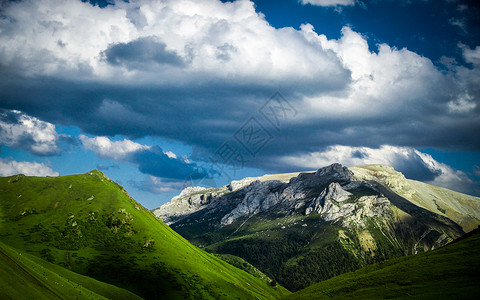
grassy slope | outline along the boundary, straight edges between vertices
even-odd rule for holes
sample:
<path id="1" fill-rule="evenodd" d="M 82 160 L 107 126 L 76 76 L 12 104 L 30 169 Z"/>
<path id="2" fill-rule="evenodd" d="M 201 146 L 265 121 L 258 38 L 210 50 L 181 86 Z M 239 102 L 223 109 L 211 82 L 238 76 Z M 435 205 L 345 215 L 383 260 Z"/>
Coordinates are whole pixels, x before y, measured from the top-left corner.
<path id="1" fill-rule="evenodd" d="M 0 242 L 0 288 L 2 297 L 14 299 L 24 298 L 35 299 L 54 299 L 58 298 L 69 299 L 141 299 L 140 297 L 128 291 L 70 271 L 64 268 L 50 263 L 31 255 L 16 250 Z"/>
<path id="2" fill-rule="evenodd" d="M 73 270 L 128 289 L 145 297 L 191 298 L 195 296 L 206 298 L 232 298 L 239 297 L 244 299 L 257 297 L 261 299 L 276 298 L 289 292 L 281 287 L 274 289 L 266 282 L 244 272 L 197 248 L 181 237 L 128 196 L 120 186 L 112 182 L 100 172 L 94 171 L 86 174 L 47 178 L 15 176 L 0 179 L 0 237 L 6 244 L 42 257 Z"/>
<path id="3" fill-rule="evenodd" d="M 478 271 L 480 267 L 480 231 L 476 230 L 468 237 L 433 251 L 405 257 L 389 260 L 383 263 L 368 266 L 353 272 L 341 275 L 314 285 L 286 297 L 286 299 L 327 299 L 332 298 L 343 299 L 347 298 L 364 299 L 408 298 L 427 299 L 476 299 L 480 293 L 480 275 Z"/>

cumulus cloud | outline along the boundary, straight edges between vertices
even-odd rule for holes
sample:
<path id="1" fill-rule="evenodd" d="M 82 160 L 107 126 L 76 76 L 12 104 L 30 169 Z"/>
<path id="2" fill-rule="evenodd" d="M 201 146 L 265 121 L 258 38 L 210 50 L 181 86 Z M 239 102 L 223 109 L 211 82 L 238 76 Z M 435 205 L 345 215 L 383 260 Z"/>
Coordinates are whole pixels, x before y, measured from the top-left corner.
<path id="1" fill-rule="evenodd" d="M 60 135 L 56 132 L 55 125 L 47 122 L 45 122 L 16 110 L 0 110 L 0 144 L 10 147 L 23 149 L 37 155 L 45 156 L 58 154 L 57 153 L 60 149 L 59 144 L 61 140 L 67 140 L 68 136 Z"/>
<path id="2" fill-rule="evenodd" d="M 312 152 L 297 156 L 288 156 L 280 158 L 278 162 L 291 166 L 295 169 L 302 169 L 307 170 L 316 169 L 337 162 L 349 166 L 353 166 L 369 164 L 383 164 L 392 166 L 398 171 L 402 172 L 407 178 L 421 181 L 458 191 L 466 193 L 472 193 L 475 184 L 464 172 L 456 170 L 445 164 L 438 162 L 430 155 L 409 147 L 403 147 L 384 145 L 378 148 L 341 146 L 343 145 L 328 146 L 324 151 Z"/>
<path id="3" fill-rule="evenodd" d="M 164 152 L 159 146 L 148 146 L 137 143 L 127 139 L 120 141 L 113 141 L 106 137 L 95 137 L 91 138 L 84 135 L 80 135 L 80 139 L 85 149 L 93 151 L 101 158 L 128 162 L 136 164 L 141 172 L 156 177 L 164 179 L 182 181 L 189 177 L 200 178 L 207 177 L 206 172 L 198 167 L 196 164 L 184 159 L 180 159 L 171 151 Z"/>
<path id="4" fill-rule="evenodd" d="M 387 144 L 414 147 L 480 149 L 480 69 L 452 63 L 448 70 L 439 70 L 429 59 L 407 49 L 398 49 L 382 43 L 374 50 L 369 48 L 367 38 L 345 26 L 339 39 L 329 39 L 311 25 L 305 23 L 300 29 L 272 27 L 261 13 L 256 12 L 253 1 L 222 2 L 217 0 L 188 1 L 184 0 L 118 2 L 103 8 L 78 1 L 26 0 L 6 3 L 2 13 L 5 17 L 0 24 L 0 99 L 2 106 L 19 109 L 43 120 L 78 126 L 83 132 L 97 136 L 125 135 L 129 140 L 148 135 L 178 141 L 213 153 L 253 115 L 275 136 L 248 165 L 276 171 L 275 158 L 338 144 L 354 147 L 363 146 L 374 148 Z M 90 146 L 105 157 L 133 162 L 151 175 L 164 178 L 156 170 L 174 165 L 171 161 L 189 164 L 154 148 L 105 153 L 97 142 Z M 258 115 L 258 111 L 278 89 L 298 112 L 295 118 L 287 120 L 279 132 Z M 474 64 L 477 48 L 463 50 L 465 60 Z M 146 162 L 149 158 L 158 161 L 154 170 Z M 183 164 L 180 170 L 190 169 Z"/>
<path id="5" fill-rule="evenodd" d="M 4 159 L 0 158 L 0 176 L 9 176 L 19 174 L 23 174 L 29 176 L 38 176 L 42 177 L 47 176 L 57 176 L 60 174 L 54 171 L 49 167 L 43 163 L 22 161 L 17 161 Z"/>
<path id="6" fill-rule="evenodd" d="M 99 8 L 74 0 L 60 2 L 52 0 L 26 1 L 7 5 L 5 12 L 9 21 L 1 24 L 5 32 L 0 41 L 9 43 L 0 45 L 1 61 L 6 67 L 13 67 L 31 75 L 47 75 L 67 77 L 93 76 L 97 79 L 129 80 L 133 74 L 139 79 L 159 84 L 174 85 L 197 82 L 200 76 L 206 74 L 213 79 L 235 78 L 245 80 L 260 79 L 280 82 L 298 77 L 311 82 L 316 77 L 335 84 L 343 82 L 348 74 L 329 53 L 303 39 L 301 33 L 291 28 L 275 29 L 266 22 L 263 16 L 255 11 L 253 1 L 239 1 L 223 3 L 217 0 L 189 1 L 137 1 L 130 3 L 117 2 L 114 6 Z M 186 60 L 189 64 L 180 70 L 173 71 L 165 66 L 181 66 Z M 135 73 L 121 69 L 122 66 L 133 67 Z M 138 68 L 155 62 L 156 67 Z"/>
<path id="7" fill-rule="evenodd" d="M 309 4 L 317 6 L 327 7 L 338 6 L 351 6 L 355 5 L 355 0 L 300 0 L 303 5 Z"/>
<path id="8" fill-rule="evenodd" d="M 107 137 L 102 137 L 104 136 L 90 138 L 84 135 L 80 135 L 79 138 L 83 145 L 85 149 L 91 150 L 95 152 L 98 156 L 105 159 L 119 160 L 130 160 L 132 155 L 137 152 L 143 150 L 147 150 L 152 147 L 139 144 L 127 139 L 120 141 L 112 141 Z"/>

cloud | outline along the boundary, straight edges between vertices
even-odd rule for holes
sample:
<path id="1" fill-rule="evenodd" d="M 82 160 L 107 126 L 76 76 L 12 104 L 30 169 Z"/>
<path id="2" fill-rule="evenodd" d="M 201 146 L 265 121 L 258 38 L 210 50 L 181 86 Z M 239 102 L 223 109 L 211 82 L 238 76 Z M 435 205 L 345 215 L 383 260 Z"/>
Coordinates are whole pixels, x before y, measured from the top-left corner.
<path id="1" fill-rule="evenodd" d="M 106 159 L 110 159 L 119 161 L 126 160 L 130 160 L 133 155 L 137 152 L 143 150 L 147 150 L 151 148 L 150 146 L 147 146 L 136 143 L 127 139 L 120 141 L 112 141 L 107 137 L 96 137 L 90 138 L 84 135 L 80 135 L 79 138 L 83 145 L 85 149 L 91 150 L 95 152 L 99 157 Z"/>
<path id="2" fill-rule="evenodd" d="M 180 159 L 171 151 L 164 152 L 159 146 L 148 146 L 137 143 L 127 139 L 120 141 L 113 141 L 106 137 L 95 137 L 91 138 L 84 135 L 80 135 L 80 139 L 85 149 L 93 151 L 101 158 L 105 159 L 109 159 L 117 161 L 124 161 L 136 164 L 140 172 L 164 179 L 182 181 L 188 178 L 192 177 L 196 179 L 206 177 L 208 177 L 207 173 L 195 164 L 184 159 Z"/>
<path id="3" fill-rule="evenodd" d="M 343 28 L 340 39 L 330 39 L 308 23 L 299 28 L 273 28 L 261 13 L 256 12 L 253 1 L 222 2 L 215 0 L 191 1 L 182 0 L 157 2 L 145 1 L 116 2 L 103 8 L 78 1 L 26 0 L 7 3 L 1 13 L 6 16 L 0 24 L 0 102 L 2 107 L 21 110 L 37 118 L 53 123 L 78 126 L 84 133 L 95 136 L 124 136 L 132 140 L 146 135 L 176 141 L 213 153 L 254 115 L 274 137 L 247 165 L 269 171 L 281 171 L 275 163 L 278 157 L 300 155 L 333 145 L 377 148 L 387 144 L 418 148 L 446 148 L 478 151 L 480 144 L 480 68 L 451 63 L 447 70 L 439 70 L 430 59 L 409 50 L 381 44 L 374 50 L 369 48 L 367 38 L 349 27 Z M 159 169 L 175 165 L 164 151 L 152 148 L 108 153 L 95 148 L 104 157 L 132 162 L 153 176 L 163 177 Z M 296 116 L 285 121 L 280 128 L 273 128 L 258 111 L 276 91 L 280 92 L 298 112 Z M 463 51 L 466 62 L 476 62 L 473 50 L 469 48 Z M 190 169 L 183 160 L 177 159 L 181 171 Z M 147 158 L 157 160 L 155 167 L 147 165 Z"/>
<path id="4" fill-rule="evenodd" d="M 398 171 L 403 173 L 407 178 L 420 181 L 466 193 L 473 193 L 475 184 L 464 172 L 456 170 L 445 164 L 438 162 L 430 155 L 409 147 L 400 147 L 387 145 L 383 145 L 379 148 L 359 147 L 354 147 L 337 145 L 328 147 L 324 151 L 311 152 L 303 155 L 282 157 L 278 159 L 277 164 L 285 164 L 289 166 L 293 169 L 302 170 L 310 170 L 319 168 L 330 164 L 336 162 L 349 166 L 353 166 L 369 164 L 383 164 L 392 166 Z"/>
<path id="5" fill-rule="evenodd" d="M 303 5 L 309 4 L 317 6 L 327 7 L 338 6 L 354 6 L 355 4 L 355 0 L 300 0 Z"/>
<path id="6" fill-rule="evenodd" d="M 102 52 L 102 55 L 107 62 L 112 65 L 119 66 L 119 65 L 124 66 L 130 69 L 139 69 L 149 67 L 153 64 L 165 66 L 168 65 L 180 67 L 184 65 L 184 60 L 174 52 L 166 49 L 166 45 L 154 37 L 143 37 L 127 43 L 119 43 L 110 45 L 106 50 Z"/>
<path id="7" fill-rule="evenodd" d="M 168 178 L 172 179 L 183 180 L 190 177 L 197 179 L 207 177 L 206 172 L 198 168 L 196 164 L 187 162 L 181 159 L 171 157 L 171 154 L 164 153 L 160 147 L 155 146 L 148 150 L 143 150 L 136 152 L 131 161 L 134 162 L 139 166 L 139 170 L 143 173 L 152 175 L 156 177 Z"/>
<path id="8" fill-rule="evenodd" d="M 19 174 L 23 174 L 29 176 L 42 176 L 40 177 L 49 176 L 59 176 L 59 173 L 54 171 L 49 167 L 42 163 L 34 162 L 20 161 L 9 160 L 0 158 L 0 176 L 9 176 Z"/>
<path id="9" fill-rule="evenodd" d="M 114 5 L 101 8 L 72 0 L 60 2 L 51 0 L 27 1 L 8 4 L 4 12 L 9 18 L 1 25 L 5 33 L 0 39 L 3 43 L 8 41 L 8 46 L 0 47 L 1 63 L 29 75 L 49 75 L 62 78 L 114 79 L 118 82 L 125 82 L 135 75 L 137 80 L 166 86 L 192 83 L 199 84 L 206 75 L 208 81 L 231 79 L 253 82 L 258 79 L 282 82 L 298 78 L 312 82 L 315 76 L 335 85 L 343 84 L 348 75 L 335 58 L 314 44 L 308 43 L 299 32 L 291 28 L 275 29 L 266 22 L 263 16 L 255 11 L 254 2 L 240 1 L 224 3 L 214 0 L 207 0 L 199 2 L 179 1 L 165 1 L 161 2 L 137 1 L 130 3 L 118 2 Z M 164 66 L 181 66 L 185 60 L 190 63 L 184 68 L 173 70 Z M 132 67 L 136 73 L 125 70 L 122 66 Z M 41 28 L 37 33 L 32 33 L 35 28 Z M 137 68 L 151 64 L 148 68 Z"/>
<path id="10" fill-rule="evenodd" d="M 467 21 L 464 19 L 460 19 L 452 18 L 448 21 L 452 26 L 456 26 L 461 29 L 461 30 L 464 34 L 468 34 L 467 27 Z"/>
<path id="11" fill-rule="evenodd" d="M 474 168 L 474 172 L 475 176 L 480 177 L 480 166 L 475 165 Z"/>
<path id="12" fill-rule="evenodd" d="M 467 46 L 463 44 L 459 44 L 459 46 L 462 50 L 463 56 L 466 62 L 470 63 L 475 66 L 480 66 L 480 46 L 477 46 L 473 49 L 471 49 Z"/>
<path id="13" fill-rule="evenodd" d="M 37 155 L 43 156 L 56 155 L 61 148 L 59 144 L 62 141 L 72 142 L 67 135 L 60 135 L 56 132 L 55 125 L 45 122 L 16 110 L 0 110 L 0 144 L 17 149 L 23 149 Z"/>
<path id="14" fill-rule="evenodd" d="M 170 180 L 166 180 L 166 179 L 153 176 L 148 176 L 145 180 L 141 181 L 131 181 L 130 183 L 139 190 L 149 192 L 155 194 L 160 194 L 170 192 L 177 192 L 185 187 L 183 181 Z"/>

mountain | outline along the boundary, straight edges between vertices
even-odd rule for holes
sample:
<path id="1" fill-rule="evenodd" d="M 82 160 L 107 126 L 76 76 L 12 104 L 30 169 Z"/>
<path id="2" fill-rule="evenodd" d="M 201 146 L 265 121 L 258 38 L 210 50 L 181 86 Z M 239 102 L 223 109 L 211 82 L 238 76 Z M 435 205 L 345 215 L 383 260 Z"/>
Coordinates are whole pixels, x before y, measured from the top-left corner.
<path id="1" fill-rule="evenodd" d="M 312 172 L 271 175 L 234 181 L 228 185 L 214 189 L 190 187 L 164 205 L 153 211 L 155 215 L 169 224 L 171 228 L 193 243 L 209 252 L 239 256 L 292 291 L 304 288 L 312 284 L 375 262 L 439 248 L 477 227 L 480 223 L 480 199 L 408 179 L 389 166 L 374 165 L 346 168 L 338 163 Z"/>
<path id="2" fill-rule="evenodd" d="M 21 281 L 9 281 L 11 285 L 8 290 L 2 290 L 3 296 L 14 297 L 11 291 L 25 289 L 32 295 L 44 295 L 51 299 L 48 289 L 62 298 L 71 298 L 59 292 L 60 287 L 52 288 L 52 281 L 65 286 L 65 294 L 75 286 L 89 295 L 95 293 L 111 298 L 118 298 L 110 294 L 122 291 L 112 285 L 130 291 L 123 294 L 127 296 L 133 293 L 143 298 L 182 299 L 204 298 L 227 299 L 265 299 L 278 298 L 290 293 L 282 287 L 272 283 L 265 277 L 251 275 L 192 245 L 130 197 L 122 187 L 108 178 L 101 172 L 95 170 L 85 174 L 55 177 L 30 177 L 22 175 L 0 178 L 0 238 L 3 255 L 1 264 L 16 270 L 14 274 L 28 284 L 23 286 Z M 109 284 L 101 288 L 112 287 L 106 295 L 95 289 L 90 289 L 91 282 L 79 281 L 68 270 Z M 2 272 L 2 280 L 9 275 Z M 39 286 L 44 290 L 37 293 Z"/>
<path id="3" fill-rule="evenodd" d="M 480 267 L 480 230 L 476 229 L 465 237 L 436 250 L 411 256 L 388 260 L 382 263 L 368 266 L 351 273 L 344 274 L 316 284 L 286 297 L 286 299 L 359 299 L 453 299 L 477 299 L 480 294 L 480 275 L 478 271 Z"/>

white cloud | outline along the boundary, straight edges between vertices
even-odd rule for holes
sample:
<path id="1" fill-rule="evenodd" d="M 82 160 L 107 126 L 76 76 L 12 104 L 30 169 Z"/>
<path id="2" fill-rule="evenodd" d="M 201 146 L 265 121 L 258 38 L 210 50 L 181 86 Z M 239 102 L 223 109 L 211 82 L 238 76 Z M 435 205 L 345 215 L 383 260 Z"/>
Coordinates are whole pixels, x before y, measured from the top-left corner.
<path id="1" fill-rule="evenodd" d="M 49 167 L 42 163 L 34 162 L 21 161 L 21 162 L 10 160 L 0 158 L 0 176 L 9 176 L 19 174 L 23 174 L 29 176 L 57 176 L 60 174 L 54 171 Z"/>
<path id="2" fill-rule="evenodd" d="M 392 166 L 397 170 L 403 172 L 407 178 L 420 180 L 435 185 L 467 193 L 471 192 L 473 182 L 464 172 L 456 170 L 445 164 L 438 162 L 430 155 L 419 151 L 410 147 L 401 147 L 386 145 L 377 148 L 344 146 L 340 145 L 328 147 L 325 151 L 313 152 L 298 156 L 287 156 L 279 159 L 279 163 L 283 163 L 301 170 L 312 170 L 338 162 L 347 166 L 355 166 L 369 164 L 383 164 Z"/>
<path id="3" fill-rule="evenodd" d="M 476 46 L 474 49 L 470 49 L 468 46 L 461 44 L 459 44 L 459 46 L 462 50 L 465 61 L 474 65 L 475 66 L 480 66 L 480 46 Z"/>
<path id="4" fill-rule="evenodd" d="M 91 138 L 84 135 L 80 135 L 79 138 L 82 143 L 83 147 L 88 150 L 94 151 L 99 157 L 106 159 L 110 159 L 118 161 L 125 161 L 132 160 L 132 155 L 136 154 L 137 152 L 146 150 L 155 151 L 160 148 L 153 149 L 154 147 L 137 143 L 127 139 L 124 139 L 120 141 L 112 141 L 107 137 L 103 136 L 99 136 Z M 171 159 L 178 160 L 177 156 L 174 152 L 170 151 L 161 151 L 164 155 Z M 183 158 L 182 160 L 189 163 L 187 158 Z"/>
<path id="5" fill-rule="evenodd" d="M 165 151 L 167 152 L 163 152 L 170 158 L 172 158 L 177 159 L 177 155 L 174 153 L 170 151 Z"/>
<path id="6" fill-rule="evenodd" d="M 56 132 L 55 125 L 40 120 L 34 117 L 29 116 L 19 111 L 14 110 L 0 112 L 0 144 L 15 148 L 21 148 L 38 155 L 55 155 L 59 149 L 58 143 L 60 135 Z"/>
<path id="7" fill-rule="evenodd" d="M 355 0 L 301 0 L 301 3 L 304 5 L 309 4 L 313 5 L 326 7 L 337 6 L 351 6 L 355 5 Z"/>
<path id="8" fill-rule="evenodd" d="M 152 147 L 148 146 L 139 144 L 127 139 L 120 141 L 112 141 L 107 137 L 102 137 L 102 136 L 90 138 L 84 135 L 80 135 L 79 137 L 85 149 L 91 150 L 93 151 L 102 158 L 115 160 L 119 161 L 124 160 L 128 160 L 132 154 L 142 150 L 148 150 Z"/>
<path id="9" fill-rule="evenodd" d="M 338 40 L 328 40 L 325 35 L 317 35 L 308 24 L 302 27 L 312 41 L 316 40 L 323 48 L 332 50 L 339 58 L 345 68 L 351 71 L 352 81 L 348 89 L 341 93 L 335 92 L 328 95 L 313 95 L 304 99 L 305 105 L 309 108 L 304 110 L 304 117 L 316 119 L 320 117 L 329 119 L 340 117 L 344 118 L 359 117 L 363 119 L 371 117 L 377 117 L 390 111 L 401 111 L 410 112 L 410 108 L 425 105 L 425 98 L 427 94 L 431 100 L 437 98 L 439 90 L 431 87 L 439 84 L 444 78 L 430 60 L 406 49 L 400 49 L 392 48 L 386 44 L 378 44 L 378 53 L 373 52 L 369 48 L 366 38 L 346 26 L 342 30 L 342 37 Z"/>
<path id="10" fill-rule="evenodd" d="M 3 33 L 0 37 L 0 62 L 5 66 L 10 66 L 31 75 L 44 75 L 85 80 L 104 80 L 127 81 L 134 77 L 137 82 L 148 82 L 161 85 L 175 85 L 189 83 L 201 83 L 205 78 L 222 80 L 233 79 L 255 83 L 260 79 L 273 81 L 298 80 L 322 80 L 328 83 L 346 80 L 348 75 L 330 51 L 324 51 L 318 44 L 307 41 L 301 32 L 291 28 L 276 29 L 270 26 L 263 16 L 255 11 L 254 3 L 249 1 L 222 2 L 217 0 L 191 1 L 187 0 L 151 1 L 143 0 L 126 3 L 119 1 L 115 5 L 100 9 L 76 0 L 61 1 L 49 0 L 26 0 L 8 4 L 4 12 L 11 21 L 2 23 Z M 128 69 L 131 64 L 116 63 L 120 57 L 122 61 L 143 59 L 145 68 Z M 155 64 L 151 62 L 169 59 L 176 56 L 186 64 Z M 121 45 L 113 51 L 105 51 L 116 45 Z M 150 42 L 155 42 L 157 46 L 152 46 Z"/>

